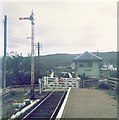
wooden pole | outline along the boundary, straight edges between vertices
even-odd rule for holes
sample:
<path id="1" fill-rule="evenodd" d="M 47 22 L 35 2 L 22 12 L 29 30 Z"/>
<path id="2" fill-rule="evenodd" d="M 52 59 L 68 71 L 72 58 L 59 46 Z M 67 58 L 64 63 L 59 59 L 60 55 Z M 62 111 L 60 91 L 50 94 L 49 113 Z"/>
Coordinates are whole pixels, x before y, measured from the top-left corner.
<path id="1" fill-rule="evenodd" d="M 6 88 L 6 53 L 7 39 L 7 16 L 5 14 L 4 21 L 4 52 L 3 65 L 3 88 Z"/>

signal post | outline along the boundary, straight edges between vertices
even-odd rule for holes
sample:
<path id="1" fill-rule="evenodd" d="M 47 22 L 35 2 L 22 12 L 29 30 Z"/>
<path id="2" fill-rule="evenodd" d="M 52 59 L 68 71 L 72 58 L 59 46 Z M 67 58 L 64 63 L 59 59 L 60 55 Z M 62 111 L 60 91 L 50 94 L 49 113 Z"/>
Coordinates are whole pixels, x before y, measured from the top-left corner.
<path id="1" fill-rule="evenodd" d="M 34 24 L 35 26 L 34 21 L 34 15 L 33 10 L 30 16 L 31 17 L 23 17 L 18 19 L 21 20 L 30 20 L 31 22 L 31 94 L 30 99 L 35 99 L 34 88 L 35 88 L 34 83 Z"/>

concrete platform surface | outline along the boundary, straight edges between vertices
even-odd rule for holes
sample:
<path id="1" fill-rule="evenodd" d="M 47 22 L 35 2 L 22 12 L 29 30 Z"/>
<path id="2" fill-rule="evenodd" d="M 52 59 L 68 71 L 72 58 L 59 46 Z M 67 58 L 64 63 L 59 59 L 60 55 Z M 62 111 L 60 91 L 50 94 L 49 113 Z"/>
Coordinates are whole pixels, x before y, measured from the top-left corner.
<path id="1" fill-rule="evenodd" d="M 94 89 L 85 89 L 71 88 L 71 91 L 70 91 L 68 99 L 65 107 L 61 118 L 117 118 L 117 101 L 113 99 L 110 95 L 107 94 L 103 91 L 98 90 Z"/>

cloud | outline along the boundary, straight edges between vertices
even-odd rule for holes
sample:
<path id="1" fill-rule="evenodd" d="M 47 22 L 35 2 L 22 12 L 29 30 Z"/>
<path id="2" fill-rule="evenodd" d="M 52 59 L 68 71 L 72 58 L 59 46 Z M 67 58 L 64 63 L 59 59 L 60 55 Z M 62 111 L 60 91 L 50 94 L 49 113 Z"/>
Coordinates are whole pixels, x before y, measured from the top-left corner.
<path id="1" fill-rule="evenodd" d="M 41 2 L 35 3 L 4 3 L 3 8 L 3 14 L 7 14 L 8 16 L 8 39 L 9 37 L 8 44 L 9 50 L 14 51 L 12 50 L 24 52 L 22 53 L 26 55 L 29 51 L 30 45 L 30 41 L 25 38 L 31 35 L 31 30 L 30 21 L 19 21 L 18 18 L 23 16 L 29 16 L 32 9 L 34 10 L 35 18 L 35 42 L 42 42 L 43 46 L 42 54 L 45 54 L 61 52 L 75 53 L 84 52 L 85 50 L 90 51 L 97 51 L 97 49 L 100 51 L 107 51 L 116 50 L 116 28 L 117 24 L 116 19 L 116 2 L 112 3 L 108 2 Z M 108 45 L 106 44 L 109 43 Z"/>

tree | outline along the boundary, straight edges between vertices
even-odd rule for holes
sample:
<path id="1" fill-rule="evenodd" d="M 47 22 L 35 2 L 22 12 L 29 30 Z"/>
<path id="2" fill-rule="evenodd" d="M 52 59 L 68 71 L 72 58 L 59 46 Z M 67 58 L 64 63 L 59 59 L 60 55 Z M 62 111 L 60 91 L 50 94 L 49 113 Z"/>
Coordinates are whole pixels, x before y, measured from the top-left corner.
<path id="1" fill-rule="evenodd" d="M 111 85 L 110 84 L 105 82 L 102 82 L 98 84 L 98 88 L 103 89 L 110 89 L 108 90 L 112 89 Z"/>
<path id="2" fill-rule="evenodd" d="M 7 56 L 7 59 L 6 72 L 7 70 L 6 74 L 7 86 L 16 85 L 21 85 L 30 84 L 30 64 L 31 60 L 30 57 L 22 57 L 22 54 L 19 55 L 19 54 L 13 52 L 8 55 L 10 56 Z"/>

